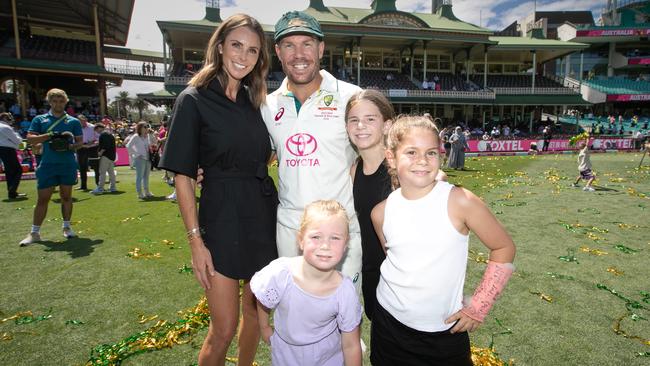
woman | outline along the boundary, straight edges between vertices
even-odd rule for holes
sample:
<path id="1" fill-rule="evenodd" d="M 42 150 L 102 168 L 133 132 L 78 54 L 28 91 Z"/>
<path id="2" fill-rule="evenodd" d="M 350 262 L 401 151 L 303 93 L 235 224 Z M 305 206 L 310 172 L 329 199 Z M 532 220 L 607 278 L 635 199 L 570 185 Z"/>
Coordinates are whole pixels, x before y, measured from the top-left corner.
<path id="1" fill-rule="evenodd" d="M 448 162 L 448 167 L 455 169 L 464 169 L 465 157 L 465 149 L 469 149 L 466 139 L 461 127 L 457 126 L 448 141 L 451 143 L 451 150 Z"/>
<path id="2" fill-rule="evenodd" d="M 259 340 L 256 301 L 251 291 L 249 281 L 253 274 L 277 257 L 275 237 L 277 191 L 267 171 L 267 163 L 271 155 L 270 139 L 259 110 L 266 96 L 266 78 L 269 62 L 267 47 L 262 27 L 254 18 L 238 13 L 225 20 L 212 36 L 208 44 L 203 68 L 193 76 L 188 87 L 177 98 L 171 120 L 168 137 L 160 168 L 175 172 L 177 200 L 186 229 L 192 256 L 192 265 L 195 276 L 205 291 L 210 309 L 211 319 L 209 330 L 199 355 L 199 365 L 224 365 L 226 352 L 236 330 L 239 317 L 239 280 L 245 281 L 241 298 L 243 315 L 239 335 L 239 365 L 252 365 Z M 204 170 L 198 216 L 196 211 L 194 181 L 199 167 Z"/>
<path id="3" fill-rule="evenodd" d="M 136 189 L 138 198 L 143 199 L 153 197 L 153 195 L 149 190 L 149 176 L 151 171 L 150 152 L 149 130 L 148 123 L 144 121 L 139 121 L 136 126 L 136 133 L 128 142 L 126 146 L 133 161 L 136 171 Z"/>

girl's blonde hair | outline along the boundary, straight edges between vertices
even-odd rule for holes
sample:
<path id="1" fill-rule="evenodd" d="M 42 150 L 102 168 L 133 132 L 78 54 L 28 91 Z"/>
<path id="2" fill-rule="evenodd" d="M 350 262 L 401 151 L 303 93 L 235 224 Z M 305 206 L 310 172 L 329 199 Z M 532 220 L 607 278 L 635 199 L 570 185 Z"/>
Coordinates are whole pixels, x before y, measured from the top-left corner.
<path id="1" fill-rule="evenodd" d="M 421 128 L 430 131 L 433 135 L 435 140 L 439 142 L 439 130 L 435 123 L 427 117 L 423 116 L 399 115 L 388 131 L 386 138 L 386 149 L 392 152 L 393 156 L 396 156 L 396 151 L 406 135 L 416 128 Z M 391 178 L 391 183 L 394 190 L 400 187 L 397 175 L 397 170 L 388 166 L 387 168 Z"/>
<path id="2" fill-rule="evenodd" d="M 379 110 L 384 121 L 395 119 L 395 114 L 393 106 L 383 93 L 372 89 L 366 89 L 354 94 L 348 101 L 345 112 L 345 121 L 347 121 L 351 109 L 361 101 L 364 100 L 368 101 L 375 105 Z"/>
<path id="3" fill-rule="evenodd" d="M 269 53 L 266 38 L 262 26 L 257 20 L 250 16 L 245 14 L 235 14 L 226 19 L 216 30 L 211 37 L 206 47 L 204 65 L 199 72 L 195 74 L 189 82 L 188 85 L 198 88 L 206 87 L 216 77 L 225 91 L 228 80 L 228 76 L 223 68 L 223 58 L 219 51 L 219 45 L 223 45 L 228 34 L 238 27 L 247 27 L 257 34 L 260 42 L 259 57 L 252 71 L 241 80 L 242 84 L 248 87 L 248 92 L 249 98 L 254 106 L 258 108 L 265 102 L 267 93 L 266 78 L 269 67 Z"/>
<path id="4" fill-rule="evenodd" d="M 306 206 L 302 217 L 298 235 L 298 240 L 301 240 L 308 228 L 315 222 L 325 218 L 338 217 L 345 221 L 346 231 L 347 231 L 349 224 L 349 219 L 345 209 L 337 200 L 319 200 L 311 203 Z"/>

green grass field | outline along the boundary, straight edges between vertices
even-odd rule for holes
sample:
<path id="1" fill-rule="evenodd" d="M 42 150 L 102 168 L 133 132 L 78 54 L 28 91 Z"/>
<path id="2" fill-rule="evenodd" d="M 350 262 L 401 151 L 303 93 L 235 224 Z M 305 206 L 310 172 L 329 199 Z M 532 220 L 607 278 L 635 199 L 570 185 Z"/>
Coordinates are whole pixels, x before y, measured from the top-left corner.
<path id="1" fill-rule="evenodd" d="M 467 171 L 449 173 L 450 181 L 464 186 L 483 197 L 511 234 L 517 246 L 516 273 L 483 326 L 470 336 L 475 346 L 488 347 L 492 341 L 500 357 L 520 365 L 646 365 L 650 363 L 650 234 L 648 218 L 650 211 L 650 165 L 636 170 L 641 154 L 593 154 L 592 159 L 598 177 L 596 193 L 569 187 L 577 172 L 575 155 L 476 158 L 468 160 Z M 42 229 L 43 243 L 20 249 L 17 243 L 28 233 L 36 194 L 34 181 L 22 181 L 21 191 L 29 194 L 29 200 L 0 202 L 2 246 L 0 296 L 0 365 L 83 365 L 89 360 L 92 349 L 101 344 L 115 344 L 154 325 L 159 320 L 176 321 L 180 311 L 195 306 L 203 293 L 192 275 L 178 270 L 191 262 L 176 204 L 158 198 L 143 202 L 135 198 L 134 171 L 119 167 L 119 193 L 96 196 L 75 190 L 73 226 L 81 238 L 63 241 L 59 205 L 53 202 Z M 122 365 L 194 365 L 206 329 L 202 330 L 188 343 L 128 357 Z M 470 294 L 482 275 L 485 248 L 472 236 L 466 291 Z M 157 171 L 152 174 L 152 191 L 161 197 L 171 192 Z M 256 361 L 261 365 L 270 365 L 269 349 L 261 344 Z M 127 255 L 138 247 L 141 253 L 160 253 L 159 258 L 132 258 Z M 33 318 L 5 320 L 26 310 L 32 312 Z M 363 339 L 369 345 L 369 326 L 364 322 Z M 140 323 L 141 317 L 156 319 Z"/>

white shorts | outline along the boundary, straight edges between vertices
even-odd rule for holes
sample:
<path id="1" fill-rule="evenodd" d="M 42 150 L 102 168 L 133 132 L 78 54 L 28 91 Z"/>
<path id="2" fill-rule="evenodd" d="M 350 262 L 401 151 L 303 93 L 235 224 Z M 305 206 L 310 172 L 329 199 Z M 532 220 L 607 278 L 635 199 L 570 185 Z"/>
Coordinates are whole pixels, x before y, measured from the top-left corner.
<path id="1" fill-rule="evenodd" d="M 362 262 L 362 253 L 360 232 L 351 232 L 348 244 L 348 248 L 346 255 L 337 267 L 343 274 L 351 278 L 357 290 L 357 293 L 361 293 L 362 273 L 361 274 Z M 297 241 L 297 237 L 298 231 L 283 225 L 277 222 L 276 229 L 276 234 L 278 254 L 281 257 L 292 257 L 301 255 Z"/>

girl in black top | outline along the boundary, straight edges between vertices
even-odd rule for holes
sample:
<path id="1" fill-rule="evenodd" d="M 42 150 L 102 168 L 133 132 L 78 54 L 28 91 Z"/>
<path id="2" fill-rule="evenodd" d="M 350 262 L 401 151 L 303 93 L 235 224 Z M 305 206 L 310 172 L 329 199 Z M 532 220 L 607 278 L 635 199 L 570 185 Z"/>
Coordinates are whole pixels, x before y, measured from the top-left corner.
<path id="1" fill-rule="evenodd" d="M 365 90 L 354 95 L 349 101 L 346 108 L 346 125 L 349 138 L 361 156 L 351 168 L 351 174 L 353 181 L 353 196 L 361 231 L 362 249 L 362 290 L 364 301 L 364 309 L 367 317 L 372 321 L 372 314 L 376 300 L 376 288 L 379 281 L 380 266 L 385 258 L 385 254 L 382 248 L 371 221 L 370 214 L 375 205 L 387 198 L 391 190 L 391 182 L 385 162 L 384 134 L 390 126 L 394 116 L 393 107 L 383 94 L 375 90 Z"/>
<path id="2" fill-rule="evenodd" d="M 253 274 L 277 257 L 275 234 L 277 194 L 274 184 L 267 171 L 267 163 L 271 155 L 271 148 L 267 130 L 258 110 L 266 96 L 266 77 L 269 57 L 262 26 L 248 15 L 236 14 L 224 21 L 212 36 L 207 46 L 204 66 L 191 80 L 188 87 L 178 97 L 174 107 L 169 134 L 160 167 L 176 173 L 176 190 L 178 203 L 185 226 L 192 254 L 192 265 L 196 278 L 205 290 L 211 314 L 209 330 L 199 355 L 199 365 L 224 365 L 226 352 L 236 330 L 239 317 L 239 280 L 245 280 L 241 298 L 243 315 L 239 336 L 239 364 L 248 365 L 253 363 L 259 337 L 256 303 L 250 289 L 249 281 Z M 198 215 L 196 208 L 194 179 L 200 166 L 204 171 Z"/>

